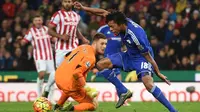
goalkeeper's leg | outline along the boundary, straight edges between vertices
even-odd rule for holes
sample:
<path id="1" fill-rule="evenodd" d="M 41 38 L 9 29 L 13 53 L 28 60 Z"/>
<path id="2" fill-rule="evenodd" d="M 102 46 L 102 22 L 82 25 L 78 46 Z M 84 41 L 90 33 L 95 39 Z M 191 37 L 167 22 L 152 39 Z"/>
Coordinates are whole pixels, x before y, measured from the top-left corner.
<path id="1" fill-rule="evenodd" d="M 92 111 L 94 111 L 97 107 L 98 105 L 97 100 L 95 100 L 89 96 L 84 88 L 81 89 L 73 93 L 70 93 L 70 97 L 71 97 L 76 101 L 80 104 L 78 104 L 73 106 L 71 103 L 69 103 L 65 106 L 62 108 L 66 111 L 89 111 L 87 110 Z"/>

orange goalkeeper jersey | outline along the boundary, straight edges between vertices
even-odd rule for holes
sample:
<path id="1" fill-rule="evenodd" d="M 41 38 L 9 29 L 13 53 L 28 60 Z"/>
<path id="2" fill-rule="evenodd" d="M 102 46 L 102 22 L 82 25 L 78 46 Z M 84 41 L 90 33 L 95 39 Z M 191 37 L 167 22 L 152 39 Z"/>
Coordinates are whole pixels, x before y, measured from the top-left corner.
<path id="1" fill-rule="evenodd" d="M 56 85 L 65 90 L 72 91 L 76 90 L 84 85 L 79 83 L 78 79 L 84 77 L 84 80 L 86 80 L 87 75 L 88 71 L 92 69 L 94 67 L 96 60 L 95 56 L 95 52 L 92 46 L 88 45 L 81 45 L 74 50 L 68 55 L 57 69 L 56 72 L 55 77 Z"/>

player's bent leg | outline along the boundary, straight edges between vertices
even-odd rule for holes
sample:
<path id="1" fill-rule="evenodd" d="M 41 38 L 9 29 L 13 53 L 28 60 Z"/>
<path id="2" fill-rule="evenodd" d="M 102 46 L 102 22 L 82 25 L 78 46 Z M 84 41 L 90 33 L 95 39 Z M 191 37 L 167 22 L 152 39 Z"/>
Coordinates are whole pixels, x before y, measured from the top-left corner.
<path id="1" fill-rule="evenodd" d="M 143 76 L 142 77 L 142 80 L 144 85 L 149 92 L 161 103 L 171 112 L 177 112 L 173 106 L 171 104 L 166 98 L 160 89 L 155 85 L 154 86 L 153 79 L 149 73 L 143 73 L 139 75 Z"/>
<path id="2" fill-rule="evenodd" d="M 113 66 L 113 65 L 110 59 L 108 58 L 105 58 L 101 59 L 101 60 L 97 62 L 97 67 L 100 71 L 105 69 L 108 68 L 112 68 Z"/>
<path id="3" fill-rule="evenodd" d="M 98 72 L 98 75 L 103 75 L 105 79 L 106 79 L 110 82 L 115 86 L 119 97 L 121 97 L 119 96 L 123 93 L 126 93 L 128 90 L 116 76 L 115 72 L 113 70 L 109 69 L 105 69 L 102 71 Z"/>
<path id="4" fill-rule="evenodd" d="M 92 98 L 88 95 L 87 94 L 86 90 L 83 88 L 77 91 L 72 94 L 71 95 L 72 98 L 79 103 L 78 105 L 74 105 L 73 108 L 72 107 L 70 111 L 89 111 L 87 110 L 91 111 L 95 110 L 97 107 L 97 106 L 94 101 L 93 98 Z"/>
<path id="5" fill-rule="evenodd" d="M 54 110 L 60 110 L 62 106 L 63 106 L 65 102 L 69 97 L 66 93 L 62 92 L 61 96 L 58 101 L 54 107 Z"/>

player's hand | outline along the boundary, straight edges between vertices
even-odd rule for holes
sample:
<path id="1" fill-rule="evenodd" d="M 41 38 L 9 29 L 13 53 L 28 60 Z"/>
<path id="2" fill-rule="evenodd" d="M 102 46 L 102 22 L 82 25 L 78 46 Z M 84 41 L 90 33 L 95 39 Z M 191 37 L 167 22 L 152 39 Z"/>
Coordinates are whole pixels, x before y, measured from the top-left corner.
<path id="1" fill-rule="evenodd" d="M 82 10 L 83 9 L 83 5 L 79 2 L 74 2 L 74 8 L 79 9 L 77 10 Z"/>
<path id="2" fill-rule="evenodd" d="M 82 43 L 85 44 L 90 44 L 90 41 L 88 39 L 84 38 L 83 40 L 82 38 Z"/>
<path id="3" fill-rule="evenodd" d="M 169 85 L 171 85 L 171 83 L 167 78 L 166 76 L 160 73 L 157 74 L 158 77 Z"/>
<path id="4" fill-rule="evenodd" d="M 60 38 L 65 41 L 68 41 L 69 40 L 69 36 L 66 34 L 62 35 L 61 34 Z"/>

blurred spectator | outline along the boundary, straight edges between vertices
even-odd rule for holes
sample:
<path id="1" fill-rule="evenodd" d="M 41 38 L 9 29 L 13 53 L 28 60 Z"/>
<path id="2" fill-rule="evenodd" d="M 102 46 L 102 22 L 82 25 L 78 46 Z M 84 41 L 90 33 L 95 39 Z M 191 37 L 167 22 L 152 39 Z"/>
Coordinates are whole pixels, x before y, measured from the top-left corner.
<path id="1" fill-rule="evenodd" d="M 157 23 L 156 33 L 156 37 L 158 37 L 158 40 L 163 43 L 165 39 L 165 32 L 166 34 L 165 30 L 166 32 L 165 21 L 166 20 L 162 19 L 158 22 L 160 23 Z"/>
<path id="2" fill-rule="evenodd" d="M 6 31 L 7 33 L 10 29 L 8 25 L 8 20 L 4 19 L 1 24 L 0 33 L 0 38 L 3 37 L 5 37 Z"/>
<path id="3" fill-rule="evenodd" d="M 172 5 L 169 9 L 169 20 L 172 21 L 176 21 L 177 17 L 177 15 L 175 11 L 174 12 L 174 7 Z"/>
<path id="4" fill-rule="evenodd" d="M 163 10 L 162 9 L 160 4 L 161 3 L 156 0 L 152 0 L 152 1 L 149 5 L 149 13 L 153 16 L 154 16 L 158 19 L 162 18 L 161 17 L 161 14 Z"/>
<path id="5" fill-rule="evenodd" d="M 4 70 L 12 70 L 13 64 L 13 60 L 14 60 L 10 53 L 10 52 L 7 51 L 5 54 L 5 59 Z"/>
<path id="6" fill-rule="evenodd" d="M 13 40 L 14 42 L 12 35 L 12 33 L 10 32 L 6 32 L 6 38 L 5 36 L 6 40 L 6 48 L 8 51 L 12 51 L 12 46 L 13 48 L 12 44 L 13 46 Z"/>
<path id="7" fill-rule="evenodd" d="M 190 47 L 190 53 L 198 54 L 199 50 L 198 52 L 199 41 L 197 39 L 196 33 L 192 32 L 190 35 L 190 39 L 189 39 L 188 43 Z"/>
<path id="8" fill-rule="evenodd" d="M 154 53 L 154 57 L 156 57 L 158 55 L 159 51 L 159 49 L 161 46 L 158 40 L 155 36 L 151 36 L 150 39 L 150 43 L 152 47 Z"/>
<path id="9" fill-rule="evenodd" d="M 170 45 L 175 51 L 179 51 L 178 50 L 181 44 L 181 40 L 182 42 L 183 37 L 181 37 L 179 29 L 174 29 L 173 35 Z"/>
<path id="10" fill-rule="evenodd" d="M 144 19 L 140 19 L 140 24 L 139 22 L 140 25 L 145 31 L 147 35 L 147 37 L 150 37 L 151 33 L 149 28 L 147 26 L 146 20 Z"/>
<path id="11" fill-rule="evenodd" d="M 157 19 L 155 17 L 151 17 L 150 20 L 149 26 L 151 34 L 152 35 L 156 35 L 156 31 L 157 33 L 156 29 Z"/>
<path id="12" fill-rule="evenodd" d="M 188 45 L 188 41 L 186 39 L 182 39 L 184 40 L 181 40 L 181 45 L 179 49 L 177 49 L 177 52 L 176 50 L 178 57 L 179 58 L 177 59 L 182 60 L 183 57 L 188 57 L 191 51 L 190 50 L 189 46 Z"/>
<path id="13" fill-rule="evenodd" d="M 148 8 L 149 2 L 150 1 L 144 0 L 138 0 L 138 1 L 134 3 L 134 6 L 137 12 L 138 10 L 138 12 L 142 11 L 143 7 L 147 6 Z"/>
<path id="14" fill-rule="evenodd" d="M 16 48 L 15 51 L 15 59 L 13 63 L 13 66 L 14 70 L 23 71 L 28 70 L 25 68 L 27 67 L 23 65 L 26 65 L 26 58 L 22 56 L 22 52 L 20 48 Z"/>
<path id="15" fill-rule="evenodd" d="M 100 0 L 93 0 L 91 3 L 91 7 L 95 8 L 99 8 L 100 6 Z"/>
<path id="16" fill-rule="evenodd" d="M 139 22 L 138 13 L 137 11 L 136 13 L 135 7 L 133 5 L 129 5 L 127 15 L 125 15 L 134 21 L 138 23 Z"/>
<path id="17" fill-rule="evenodd" d="M 3 56 L 3 53 L 0 52 L 0 70 L 4 70 L 5 60 Z"/>
<path id="18" fill-rule="evenodd" d="M 179 29 L 183 26 L 182 21 L 182 16 L 181 15 L 177 15 L 176 21 L 175 28 Z"/>
<path id="19" fill-rule="evenodd" d="M 182 23 L 182 27 L 180 28 L 181 36 L 186 37 L 190 36 L 189 35 L 190 28 L 188 22 L 189 24 L 189 20 L 190 19 L 187 18 L 183 19 Z"/>
<path id="20" fill-rule="evenodd" d="M 169 44 L 173 36 L 174 25 L 175 25 L 174 21 L 171 21 L 168 26 L 167 30 L 165 31 L 166 33 L 165 34 L 165 38 L 164 42 L 165 44 Z"/>
<path id="21" fill-rule="evenodd" d="M 161 6 L 162 4 L 162 9 L 167 10 L 165 11 L 169 11 L 172 6 L 173 8 L 173 3 L 172 5 L 171 0 L 162 0 Z"/>
<path id="22" fill-rule="evenodd" d="M 199 20 L 199 11 L 198 10 L 194 10 L 191 18 L 190 19 L 189 23 L 188 24 L 189 31 L 188 32 L 190 33 L 196 30 L 196 27 Z"/>
<path id="23" fill-rule="evenodd" d="M 27 70 L 37 70 L 35 68 L 33 54 L 33 49 L 32 45 L 29 45 L 27 51 L 27 55 L 26 53 L 27 57 Z"/>
<path id="24" fill-rule="evenodd" d="M 178 2 L 177 0 L 176 7 L 176 13 L 180 14 L 186 7 L 187 5 L 187 0 L 179 0 Z"/>
<path id="25" fill-rule="evenodd" d="M 5 0 L 5 4 L 4 2 L 2 9 L 6 16 L 10 18 L 15 16 L 15 4 L 12 3 L 11 0 Z"/>
<path id="26" fill-rule="evenodd" d="M 166 70 L 171 69 L 171 65 L 172 65 L 171 61 L 167 56 L 164 50 L 165 49 L 161 49 L 157 57 L 155 57 L 155 59 L 158 65 L 161 70 Z"/>
<path id="27" fill-rule="evenodd" d="M 182 63 L 178 65 L 177 68 L 179 70 L 192 70 L 193 69 L 191 65 L 189 63 L 189 59 L 187 57 L 183 57 L 181 62 Z"/>
<path id="28" fill-rule="evenodd" d="M 195 54 L 191 54 L 189 57 L 189 59 L 190 63 L 189 63 L 192 69 L 194 70 L 196 65 L 196 55 Z"/>
<path id="29" fill-rule="evenodd" d="M 192 13 L 192 10 L 190 2 L 187 2 L 186 8 L 181 12 L 182 17 L 185 18 L 189 18 L 191 13 Z"/>
<path id="30" fill-rule="evenodd" d="M 199 10 L 200 8 L 200 1 L 198 0 L 194 0 L 193 4 L 192 5 L 192 10 Z"/>
<path id="31" fill-rule="evenodd" d="M 176 53 L 175 55 L 175 50 L 172 48 L 170 48 L 168 53 L 167 54 L 168 58 L 171 60 L 172 64 L 171 65 L 171 69 L 174 70 L 175 69 L 177 65 L 177 61 L 179 61 L 177 58 Z"/>

